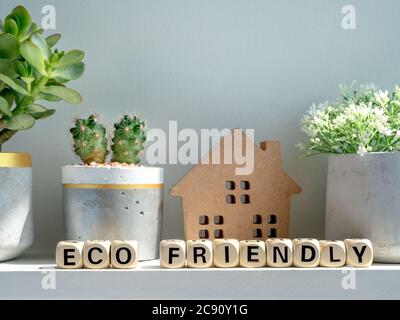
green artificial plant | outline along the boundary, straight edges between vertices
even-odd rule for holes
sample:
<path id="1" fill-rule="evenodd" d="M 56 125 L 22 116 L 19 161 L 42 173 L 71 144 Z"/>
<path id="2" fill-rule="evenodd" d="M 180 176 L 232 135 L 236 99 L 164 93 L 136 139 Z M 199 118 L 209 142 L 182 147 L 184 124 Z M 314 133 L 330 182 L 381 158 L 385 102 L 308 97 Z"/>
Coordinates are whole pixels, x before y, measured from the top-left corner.
<path id="1" fill-rule="evenodd" d="M 90 115 L 87 119 L 77 119 L 74 126 L 70 130 L 74 143 L 74 151 L 79 158 L 86 164 L 90 165 L 92 163 L 104 164 L 109 153 L 108 148 L 105 127 L 99 123 L 97 119 L 94 115 Z M 113 153 L 111 161 L 114 162 L 129 164 L 138 164 L 140 161 L 139 153 L 143 150 L 146 139 L 145 123 L 136 116 L 131 117 L 125 114 L 118 122 L 114 124 L 114 135 L 112 139 L 112 144 L 111 148 Z"/>
<path id="2" fill-rule="evenodd" d="M 60 39 L 60 34 L 54 34 L 45 38 L 42 34 L 43 30 L 31 21 L 30 13 L 22 6 L 17 6 L 2 22 L 0 19 L 0 151 L 3 144 L 19 131 L 32 128 L 37 120 L 47 118 L 55 113 L 55 109 L 50 109 L 38 103 L 37 101 L 57 102 L 62 100 L 70 104 L 78 104 L 82 102 L 82 98 L 79 93 L 69 88 L 65 84 L 71 80 L 79 79 L 84 72 L 85 66 L 83 62 L 84 52 L 80 50 L 60 51 L 53 48 Z"/>

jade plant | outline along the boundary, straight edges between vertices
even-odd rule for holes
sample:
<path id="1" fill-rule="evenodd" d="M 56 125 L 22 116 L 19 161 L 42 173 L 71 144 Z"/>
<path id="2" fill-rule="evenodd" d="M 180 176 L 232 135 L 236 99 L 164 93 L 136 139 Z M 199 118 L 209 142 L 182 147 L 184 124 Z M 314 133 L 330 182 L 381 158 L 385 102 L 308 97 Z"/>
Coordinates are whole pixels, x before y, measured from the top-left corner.
<path id="1" fill-rule="evenodd" d="M 100 164 L 105 164 L 109 152 L 105 126 L 99 123 L 96 116 L 92 115 L 85 119 L 77 119 L 74 126 L 70 130 L 74 143 L 73 147 L 76 154 L 85 164 L 90 165 L 95 163 Z M 125 114 L 120 121 L 114 124 L 114 135 L 112 139 L 112 147 L 111 145 L 112 155 L 111 162 L 115 163 L 134 164 L 140 163 L 139 153 L 143 150 L 146 139 L 145 123 L 136 116 L 131 117 Z"/>
<path id="2" fill-rule="evenodd" d="M 54 114 L 56 110 L 45 107 L 37 101 L 57 102 L 62 100 L 70 104 L 78 104 L 82 102 L 81 94 L 65 86 L 69 81 L 80 78 L 86 68 L 83 62 L 84 52 L 80 50 L 60 51 L 54 47 L 60 39 L 60 34 L 54 34 L 44 38 L 42 29 L 32 21 L 29 13 L 23 6 L 17 6 L 2 22 L 0 19 L 0 151 L 3 144 L 11 138 L 20 130 L 26 130 L 32 128 L 37 120 L 47 118 Z"/>

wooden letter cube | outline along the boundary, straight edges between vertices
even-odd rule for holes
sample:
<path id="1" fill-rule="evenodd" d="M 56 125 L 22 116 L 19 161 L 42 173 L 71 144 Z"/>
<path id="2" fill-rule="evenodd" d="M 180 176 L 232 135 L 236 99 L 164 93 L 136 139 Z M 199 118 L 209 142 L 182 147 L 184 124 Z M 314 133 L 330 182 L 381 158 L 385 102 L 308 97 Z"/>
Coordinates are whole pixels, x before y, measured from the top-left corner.
<path id="1" fill-rule="evenodd" d="M 347 259 L 346 263 L 351 266 L 356 267 L 368 267 L 372 264 L 373 260 L 373 249 L 371 241 L 367 239 L 345 239 L 344 241 L 346 246 L 347 254 Z"/>
<path id="2" fill-rule="evenodd" d="M 62 241 L 57 244 L 56 251 L 56 263 L 58 267 L 66 269 L 76 269 L 83 268 L 83 261 L 82 256 L 84 244 L 82 241 L 76 241 L 70 240 L 72 241 Z"/>
<path id="3" fill-rule="evenodd" d="M 213 246 L 212 241 L 208 240 L 187 240 L 187 266 L 190 268 L 210 268 L 213 264 Z"/>
<path id="4" fill-rule="evenodd" d="M 231 268 L 239 266 L 239 241 L 235 239 L 215 239 L 213 242 L 213 246 L 214 264 L 216 267 L 225 268 Z"/>
<path id="5" fill-rule="evenodd" d="M 267 260 L 267 265 L 270 267 L 283 268 L 292 266 L 293 262 L 293 247 L 291 239 L 276 238 L 274 239 L 267 239 L 265 243 L 266 244 Z"/>
<path id="6" fill-rule="evenodd" d="M 244 240 L 240 242 L 240 266 L 248 268 L 257 268 L 266 266 L 266 254 L 265 243 L 260 240 Z"/>
<path id="7" fill-rule="evenodd" d="M 175 269 L 178 268 L 185 268 L 186 252 L 186 242 L 183 240 L 175 240 L 171 239 L 169 240 L 162 240 L 160 243 L 160 266 L 163 268 Z"/>
<path id="8" fill-rule="evenodd" d="M 84 268 L 95 269 L 102 269 L 110 267 L 110 252 L 111 242 L 107 240 L 89 240 L 84 243 L 83 258 Z"/>
<path id="9" fill-rule="evenodd" d="M 293 265 L 297 267 L 307 268 L 318 267 L 320 260 L 320 252 L 319 241 L 316 239 L 303 238 L 301 239 L 293 239 Z"/>
<path id="10" fill-rule="evenodd" d="M 125 241 L 118 240 L 114 240 L 111 244 L 111 264 L 113 268 L 122 269 L 131 269 L 136 268 L 137 264 L 138 256 L 138 245 L 137 241 L 131 240 L 123 240 Z"/>
<path id="11" fill-rule="evenodd" d="M 321 255 L 320 260 L 320 266 L 325 267 L 343 267 L 346 262 L 346 249 L 345 245 L 343 241 L 339 241 L 319 240 L 320 246 Z"/>

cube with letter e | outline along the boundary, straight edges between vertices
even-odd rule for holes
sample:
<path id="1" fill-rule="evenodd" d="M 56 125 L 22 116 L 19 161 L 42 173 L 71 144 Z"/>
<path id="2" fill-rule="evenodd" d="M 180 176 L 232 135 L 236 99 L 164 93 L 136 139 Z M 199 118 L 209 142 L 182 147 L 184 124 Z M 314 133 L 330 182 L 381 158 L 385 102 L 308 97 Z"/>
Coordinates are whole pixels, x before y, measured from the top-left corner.
<path id="1" fill-rule="evenodd" d="M 78 269 L 83 267 L 83 262 L 82 255 L 84 244 L 84 242 L 80 241 L 69 240 L 65 241 L 62 241 L 57 244 L 56 251 L 56 263 L 59 268 L 68 269 Z"/>

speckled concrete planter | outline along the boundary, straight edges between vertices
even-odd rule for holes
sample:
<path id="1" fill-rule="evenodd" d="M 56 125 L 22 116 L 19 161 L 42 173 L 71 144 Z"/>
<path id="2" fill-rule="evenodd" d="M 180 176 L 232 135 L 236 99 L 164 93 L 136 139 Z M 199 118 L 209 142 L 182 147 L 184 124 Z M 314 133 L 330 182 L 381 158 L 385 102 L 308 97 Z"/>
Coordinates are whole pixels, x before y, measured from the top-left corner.
<path id="1" fill-rule="evenodd" d="M 107 167 L 69 166 L 64 166 L 62 170 L 65 239 L 84 240 L 105 239 L 109 240 L 120 239 L 126 239 L 137 240 L 139 244 L 139 260 L 148 260 L 158 258 L 158 250 L 161 233 L 163 205 L 163 169 L 152 167 Z"/>
<path id="2" fill-rule="evenodd" d="M 329 156 L 326 211 L 326 238 L 333 239 L 356 238 L 360 237 L 370 239 L 374 247 L 374 262 L 400 263 L 400 152 L 393 153 L 373 153 L 362 156 L 356 155 Z"/>
<path id="3" fill-rule="evenodd" d="M 29 154 L 19 153 L 0 153 L 0 180 L 1 184 L 0 191 L 0 261 L 4 261 L 16 258 L 24 252 L 33 242 L 32 194 L 32 177 L 31 158 Z"/>

